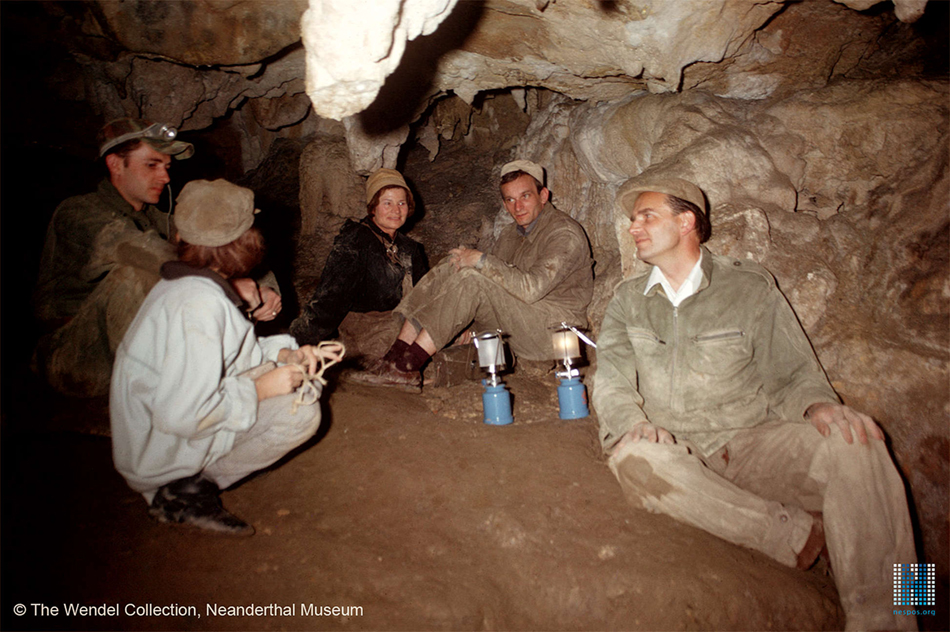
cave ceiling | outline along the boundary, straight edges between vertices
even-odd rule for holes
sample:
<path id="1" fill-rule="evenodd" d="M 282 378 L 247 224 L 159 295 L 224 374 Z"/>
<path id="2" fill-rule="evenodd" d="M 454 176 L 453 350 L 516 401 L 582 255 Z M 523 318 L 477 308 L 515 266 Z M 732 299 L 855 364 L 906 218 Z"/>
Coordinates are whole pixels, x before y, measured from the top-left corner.
<path id="1" fill-rule="evenodd" d="M 889 21 L 865 16 L 887 6 L 898 20 L 910 23 L 922 16 L 927 0 L 848 0 L 840 3 L 824 0 L 810 3 L 827 26 L 820 38 L 796 39 L 800 24 L 772 27 L 795 2 L 735 0 L 666 1 L 656 0 L 378 0 L 370 3 L 339 0 L 219 1 L 94 0 L 83 3 L 44 3 L 48 11 L 63 16 L 59 35 L 84 71 L 70 80 L 104 119 L 137 109 L 145 117 L 170 121 L 186 129 L 202 129 L 250 98 L 297 98 L 270 127 L 296 124 L 308 94 L 318 116 L 340 120 L 369 108 L 384 87 L 398 91 L 403 101 L 390 125 L 392 129 L 416 119 L 438 97 L 452 93 L 470 104 L 480 92 L 504 89 L 545 88 L 578 100 L 610 100 L 638 91 L 664 94 L 699 87 L 726 97 L 762 99 L 791 86 L 812 85 L 846 71 L 867 54 Z"/>

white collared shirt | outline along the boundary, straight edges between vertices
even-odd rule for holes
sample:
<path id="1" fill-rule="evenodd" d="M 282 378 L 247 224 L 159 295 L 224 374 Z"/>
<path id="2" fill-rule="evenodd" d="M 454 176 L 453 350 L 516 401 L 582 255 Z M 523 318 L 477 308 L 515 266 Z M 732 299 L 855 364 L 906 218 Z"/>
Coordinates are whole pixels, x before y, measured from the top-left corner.
<path id="1" fill-rule="evenodd" d="M 695 293 L 699 289 L 702 279 L 702 271 L 701 267 L 702 257 L 702 253 L 700 253 L 700 257 L 686 278 L 681 285 L 678 291 L 674 291 L 669 281 L 658 267 L 654 265 L 644 291 L 645 296 L 653 286 L 660 283 L 667 297 L 675 308 L 684 300 Z"/>

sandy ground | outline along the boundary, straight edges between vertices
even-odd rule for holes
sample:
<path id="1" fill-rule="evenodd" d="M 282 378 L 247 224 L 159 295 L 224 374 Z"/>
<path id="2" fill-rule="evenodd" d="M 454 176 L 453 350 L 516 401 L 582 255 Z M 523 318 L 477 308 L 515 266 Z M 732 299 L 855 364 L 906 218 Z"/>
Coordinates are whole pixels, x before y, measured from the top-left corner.
<path id="1" fill-rule="evenodd" d="M 819 568 L 804 574 L 665 518 L 629 508 L 599 452 L 595 420 L 559 421 L 553 378 L 519 373 L 507 379 L 515 398 L 513 426 L 495 427 L 481 423 L 480 386 L 470 383 L 413 394 L 340 382 L 327 389 L 324 423 L 316 439 L 271 469 L 223 493 L 225 506 L 254 525 L 258 534 L 246 539 L 218 537 L 152 522 L 142 501 L 112 468 L 105 401 L 68 400 L 51 394 L 24 373 L 7 391 L 3 417 L 3 604 L 2 629 L 642 629 L 834 629 L 844 624 L 833 583 Z M 116 606 L 119 615 L 67 616 L 63 605 Z M 259 616 L 230 616 L 208 609 L 215 606 L 268 606 Z M 184 617 L 135 614 L 136 606 L 184 608 Z M 318 615 L 322 606 L 362 609 Z M 27 615 L 14 616 L 15 604 L 26 605 Z M 32 604 L 59 607 L 57 615 Z"/>

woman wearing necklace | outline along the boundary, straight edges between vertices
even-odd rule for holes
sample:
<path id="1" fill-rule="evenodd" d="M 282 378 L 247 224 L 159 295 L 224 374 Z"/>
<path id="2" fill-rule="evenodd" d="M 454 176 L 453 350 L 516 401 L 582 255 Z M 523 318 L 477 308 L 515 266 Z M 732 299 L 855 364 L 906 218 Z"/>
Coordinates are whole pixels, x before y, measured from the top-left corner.
<path id="1" fill-rule="evenodd" d="M 358 314 L 361 341 L 353 340 L 343 332 L 343 337 L 349 349 L 357 354 L 371 351 L 365 347 L 375 338 L 385 338 L 390 329 L 394 339 L 400 324 L 391 312 L 403 297 L 429 269 L 422 245 L 398 231 L 414 211 L 414 200 L 402 175 L 393 169 L 380 169 L 370 175 L 366 183 L 367 216 L 358 222 L 347 220 L 335 240 L 317 287 L 298 318 L 291 324 L 290 331 L 301 345 L 338 337 L 341 324 L 349 313 Z M 393 340 L 381 340 L 383 351 Z"/>

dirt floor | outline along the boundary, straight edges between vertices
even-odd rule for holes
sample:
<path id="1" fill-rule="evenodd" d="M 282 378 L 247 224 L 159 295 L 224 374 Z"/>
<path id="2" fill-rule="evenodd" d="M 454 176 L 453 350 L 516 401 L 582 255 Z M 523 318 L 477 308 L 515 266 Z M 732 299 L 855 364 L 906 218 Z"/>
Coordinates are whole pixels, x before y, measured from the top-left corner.
<path id="1" fill-rule="evenodd" d="M 518 373 L 506 379 L 514 396 L 514 425 L 499 428 L 481 423 L 480 386 L 474 382 L 414 394 L 336 381 L 325 395 L 325 417 L 319 436 L 285 461 L 223 493 L 225 506 L 254 525 L 258 534 L 246 539 L 218 537 L 152 522 L 141 497 L 132 492 L 112 467 L 106 401 L 71 400 L 52 395 L 24 371 L 6 384 L 2 423 L 3 448 L 2 629 L 599 629 L 835 629 L 844 623 L 832 581 L 819 569 L 801 573 L 668 519 L 629 508 L 599 452 L 595 419 L 558 420 L 554 377 Z M 70 617 L 63 611 L 67 604 L 114 607 L 118 613 Z M 260 614 L 242 617 L 213 607 L 262 606 Z M 17 604 L 26 606 L 25 616 L 13 614 Z M 349 609 L 325 614 L 321 606 Z M 155 616 L 144 608 L 166 608 Z"/>

